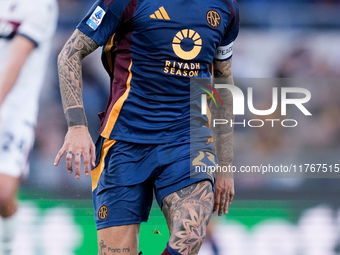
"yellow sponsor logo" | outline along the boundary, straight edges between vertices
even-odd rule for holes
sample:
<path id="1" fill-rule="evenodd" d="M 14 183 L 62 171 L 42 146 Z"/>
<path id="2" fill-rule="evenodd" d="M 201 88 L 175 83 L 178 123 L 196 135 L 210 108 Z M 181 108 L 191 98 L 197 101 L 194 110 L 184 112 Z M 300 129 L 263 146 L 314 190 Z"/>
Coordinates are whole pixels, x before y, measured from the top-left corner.
<path id="1" fill-rule="evenodd" d="M 186 60 L 191 60 L 198 56 L 201 50 L 202 46 L 202 41 L 200 36 L 196 31 L 189 29 L 183 29 L 177 33 L 173 39 L 172 44 L 173 49 L 176 55 L 180 58 Z M 182 40 L 186 39 L 187 38 L 193 41 L 194 46 L 193 47 L 190 51 L 186 51 L 182 49 L 181 44 Z"/>
<path id="2" fill-rule="evenodd" d="M 199 34 L 195 31 L 191 29 L 183 29 L 177 33 L 173 39 L 172 43 L 172 47 L 175 54 L 180 58 L 184 60 L 191 60 L 197 57 L 200 52 L 202 48 L 202 40 Z M 164 67 L 164 73 L 178 76 L 189 77 L 195 77 L 199 76 L 199 73 L 201 68 L 200 63 L 196 62 L 186 62 L 172 61 L 166 60 Z M 191 49 L 187 51 L 183 49 L 181 44 L 184 39 L 191 40 L 193 45 Z"/>
<path id="3" fill-rule="evenodd" d="M 159 8 L 155 13 L 150 15 L 150 18 L 155 19 L 161 19 L 170 20 L 170 19 L 164 7 L 163 6 Z"/>
<path id="4" fill-rule="evenodd" d="M 165 61 L 164 73 L 166 73 L 179 76 L 190 77 L 197 77 L 199 73 L 200 69 L 200 63 L 189 63 L 173 61 L 167 61 L 169 60 Z"/>

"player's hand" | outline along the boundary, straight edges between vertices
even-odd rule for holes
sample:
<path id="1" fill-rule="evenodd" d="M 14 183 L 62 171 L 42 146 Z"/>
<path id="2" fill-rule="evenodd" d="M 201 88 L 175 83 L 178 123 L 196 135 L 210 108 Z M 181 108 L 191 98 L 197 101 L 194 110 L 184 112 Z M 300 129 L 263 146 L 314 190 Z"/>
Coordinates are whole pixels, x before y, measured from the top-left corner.
<path id="1" fill-rule="evenodd" d="M 86 126 L 74 126 L 69 128 L 67 133 L 65 137 L 64 143 L 62 147 L 59 151 L 55 159 L 54 165 L 57 166 L 59 163 L 62 156 L 66 153 L 66 163 L 68 172 L 71 173 L 73 172 L 73 159 L 74 161 L 74 168 L 75 176 L 78 180 L 80 177 L 81 169 L 81 157 L 83 157 L 84 166 L 85 170 L 85 175 L 88 176 L 90 175 L 91 165 L 94 167 L 96 158 L 95 157 L 95 146 L 90 135 Z"/>
<path id="2" fill-rule="evenodd" d="M 214 201 L 213 212 L 218 211 L 218 215 L 221 216 L 223 213 L 226 214 L 228 213 L 228 208 L 231 203 L 233 199 L 235 194 L 234 185 L 234 179 L 231 177 L 224 177 L 226 176 L 220 177 L 219 178 L 218 173 L 216 173 L 216 179 L 215 188 Z"/>

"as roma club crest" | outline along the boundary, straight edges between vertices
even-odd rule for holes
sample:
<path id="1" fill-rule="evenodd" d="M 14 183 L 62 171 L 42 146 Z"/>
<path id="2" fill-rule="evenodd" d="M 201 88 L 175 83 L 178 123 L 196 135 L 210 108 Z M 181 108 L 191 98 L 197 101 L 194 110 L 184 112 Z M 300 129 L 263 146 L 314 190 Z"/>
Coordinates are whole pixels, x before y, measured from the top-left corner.
<path id="1" fill-rule="evenodd" d="M 104 220 L 105 220 L 108 214 L 108 209 L 106 205 L 102 205 L 104 206 L 101 206 L 98 212 L 98 215 L 99 219 Z"/>
<path id="2" fill-rule="evenodd" d="M 219 13 L 215 10 L 209 10 L 206 15 L 206 18 L 208 23 L 211 27 L 216 28 L 220 26 L 221 22 L 221 17 Z"/>

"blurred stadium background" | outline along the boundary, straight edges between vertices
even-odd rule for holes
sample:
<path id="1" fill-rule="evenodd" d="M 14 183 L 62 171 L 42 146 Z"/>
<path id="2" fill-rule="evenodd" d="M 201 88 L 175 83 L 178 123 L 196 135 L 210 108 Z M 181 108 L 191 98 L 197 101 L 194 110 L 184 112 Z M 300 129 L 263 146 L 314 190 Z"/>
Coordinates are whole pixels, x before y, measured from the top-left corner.
<path id="1" fill-rule="evenodd" d="M 235 166 L 265 163 L 282 164 L 294 162 L 307 163 L 340 163 L 340 0 L 239 0 L 241 19 L 241 31 L 234 48 L 233 69 L 235 78 L 265 78 L 272 81 L 282 78 L 306 78 L 300 86 L 311 90 L 312 98 L 308 106 L 314 117 L 296 116 L 300 123 L 298 127 L 290 129 L 276 128 L 235 128 Z M 58 168 L 53 166 L 54 157 L 62 144 L 67 129 L 62 110 L 56 68 L 56 58 L 60 49 L 93 2 L 89 0 L 59 0 L 60 13 L 59 24 L 45 85 L 41 98 L 41 105 L 35 145 L 31 160 L 31 173 L 20 189 L 20 234 L 17 238 L 14 254 L 45 255 L 97 254 L 96 235 L 91 200 L 90 179 L 83 176 L 79 181 L 67 173 L 64 160 Z M 203 255 L 340 255 L 340 183 L 338 179 L 321 179 L 305 178 L 302 174 L 300 178 L 241 178 L 235 180 L 236 196 L 228 215 L 221 218 L 214 217 L 209 232 L 209 237 L 199 254 Z M 100 63 L 100 50 L 87 58 L 84 65 L 84 101 L 92 135 L 96 140 L 99 121 L 96 113 L 104 109 L 108 92 L 108 78 Z M 167 229 L 161 213 L 155 203 L 148 223 L 141 226 L 140 250 L 145 254 L 159 254 L 164 249 L 168 236 Z M 269 82 L 255 88 L 254 105 L 271 106 L 271 86 L 277 86 L 277 82 Z M 161 234 L 155 234 L 157 229 Z"/>

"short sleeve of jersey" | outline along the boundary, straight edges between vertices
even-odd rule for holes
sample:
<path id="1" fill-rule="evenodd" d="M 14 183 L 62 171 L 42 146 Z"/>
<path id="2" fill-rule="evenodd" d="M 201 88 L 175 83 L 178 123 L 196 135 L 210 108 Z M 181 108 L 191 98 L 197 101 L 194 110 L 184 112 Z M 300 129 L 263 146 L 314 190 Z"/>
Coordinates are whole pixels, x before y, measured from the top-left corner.
<path id="1" fill-rule="evenodd" d="M 239 10 L 238 5 L 235 1 L 231 0 L 229 5 L 230 9 L 230 20 L 224 36 L 220 44 L 215 53 L 215 59 L 218 60 L 223 61 L 227 60 L 232 57 L 233 51 L 233 43 L 237 37 L 239 32 L 240 23 L 239 18 Z"/>
<path id="2" fill-rule="evenodd" d="M 82 32 L 94 40 L 97 44 L 101 46 L 105 44 L 115 31 L 119 23 L 121 17 L 130 0 L 97 0 L 91 8 L 83 20 L 78 24 L 77 28 Z"/>
<path id="3" fill-rule="evenodd" d="M 39 0 L 34 2 L 34 4 L 30 1 L 21 1 L 25 3 L 22 7 L 25 12 L 24 18 L 18 30 L 18 34 L 26 37 L 29 39 L 37 46 L 44 41 L 50 39 L 53 35 L 56 29 L 58 17 L 58 8 L 57 4 L 55 0 Z"/>

